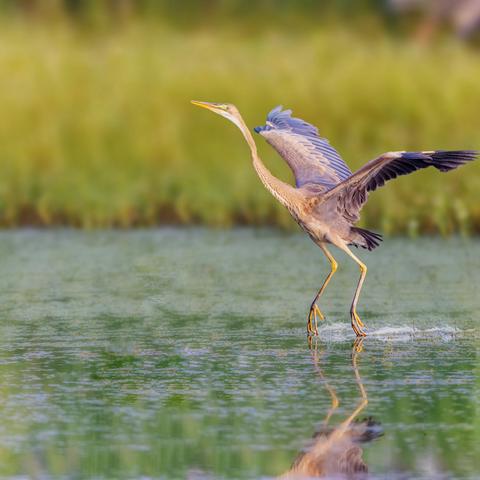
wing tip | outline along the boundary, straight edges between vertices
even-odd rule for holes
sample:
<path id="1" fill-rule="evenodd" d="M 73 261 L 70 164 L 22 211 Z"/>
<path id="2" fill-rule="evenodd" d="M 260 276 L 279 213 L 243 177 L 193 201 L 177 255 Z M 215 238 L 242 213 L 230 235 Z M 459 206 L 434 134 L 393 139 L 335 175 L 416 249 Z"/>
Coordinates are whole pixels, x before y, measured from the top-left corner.
<path id="1" fill-rule="evenodd" d="M 447 172 L 467 163 L 478 159 L 480 152 L 477 150 L 435 150 L 429 157 L 433 161 L 433 165 L 442 172 Z"/>

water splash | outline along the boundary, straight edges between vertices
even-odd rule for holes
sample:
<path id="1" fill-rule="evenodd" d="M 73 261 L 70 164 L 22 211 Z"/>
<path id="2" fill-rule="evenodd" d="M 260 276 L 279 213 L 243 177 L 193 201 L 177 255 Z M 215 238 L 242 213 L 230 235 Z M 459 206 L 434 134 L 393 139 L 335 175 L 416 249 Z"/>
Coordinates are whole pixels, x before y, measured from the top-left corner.
<path id="1" fill-rule="evenodd" d="M 399 327 L 387 326 L 381 327 L 377 329 L 369 330 L 367 338 L 373 337 L 378 340 L 392 342 L 401 342 L 425 339 L 446 341 L 450 341 L 467 336 L 478 336 L 476 329 L 462 329 L 452 326 L 446 325 L 444 326 L 429 328 L 418 328 L 410 326 L 403 326 Z M 322 327 L 319 332 L 320 338 L 327 341 L 341 342 L 353 339 L 353 333 L 349 324 L 345 322 L 343 323 L 336 323 Z"/>

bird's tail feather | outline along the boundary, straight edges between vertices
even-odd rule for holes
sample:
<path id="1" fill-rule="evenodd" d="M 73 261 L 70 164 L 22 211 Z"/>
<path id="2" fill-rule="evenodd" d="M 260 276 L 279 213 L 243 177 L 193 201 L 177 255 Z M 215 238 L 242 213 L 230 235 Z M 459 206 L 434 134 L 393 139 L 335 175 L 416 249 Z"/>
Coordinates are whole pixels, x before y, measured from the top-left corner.
<path id="1" fill-rule="evenodd" d="M 383 239 L 381 234 L 376 233 L 371 231 L 356 227 L 352 227 L 350 231 L 354 234 L 352 240 L 352 244 L 357 247 L 360 246 L 365 249 L 372 250 L 378 246 Z"/>

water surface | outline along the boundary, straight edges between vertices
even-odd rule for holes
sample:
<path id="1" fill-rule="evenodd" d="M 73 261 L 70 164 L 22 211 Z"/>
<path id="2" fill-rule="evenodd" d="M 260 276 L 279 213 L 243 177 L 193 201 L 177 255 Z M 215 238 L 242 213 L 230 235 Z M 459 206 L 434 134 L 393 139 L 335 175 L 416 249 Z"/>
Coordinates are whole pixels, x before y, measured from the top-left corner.
<path id="1" fill-rule="evenodd" d="M 0 477 L 7 478 L 25 476 L 47 478 L 268 478 L 283 474 L 306 445 L 329 411 L 332 398 L 326 386 L 333 387 L 340 402 L 330 421 L 335 426 L 351 414 L 360 401 L 359 379 L 367 393 L 369 402 L 358 417 L 372 416 L 383 425 L 384 436 L 362 447 L 372 478 L 480 478 L 480 401 L 479 332 L 480 240 L 388 239 L 374 252 L 357 251 L 370 268 L 358 309 L 371 334 L 357 355 L 358 379 L 352 366 L 353 333 L 349 324 L 349 307 L 359 270 L 344 254 L 335 251 L 340 267 L 320 303 L 328 319 L 321 326 L 319 343 L 310 350 L 304 333 L 308 305 L 328 270 L 320 249 L 301 235 L 286 235 L 274 230 L 235 230 L 227 232 L 192 229 L 129 232 L 21 231 L 0 234 L 1 271 L 0 284 Z"/>

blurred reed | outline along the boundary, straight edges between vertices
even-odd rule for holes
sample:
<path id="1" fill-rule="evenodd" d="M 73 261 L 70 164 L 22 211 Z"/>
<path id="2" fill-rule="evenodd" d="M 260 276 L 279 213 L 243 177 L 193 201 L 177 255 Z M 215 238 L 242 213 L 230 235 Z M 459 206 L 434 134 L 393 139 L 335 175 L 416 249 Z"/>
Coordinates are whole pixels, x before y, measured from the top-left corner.
<path id="1" fill-rule="evenodd" d="M 236 224 L 269 224 L 296 229 L 288 215 L 263 188 L 253 171 L 243 139 L 231 123 L 189 105 L 189 99 L 235 102 L 251 127 L 263 123 L 267 112 L 279 103 L 293 109 L 295 114 L 315 124 L 354 169 L 377 154 L 390 150 L 480 148 L 480 58 L 476 51 L 448 41 L 426 48 L 385 36 L 383 26 L 373 25 L 368 35 L 358 29 L 347 31 L 339 20 L 317 30 L 266 29 L 265 33 L 241 31 L 218 24 L 215 28 L 175 29 L 161 23 L 133 18 L 110 29 L 88 31 L 76 28 L 63 18 L 55 22 L 30 22 L 5 17 L 0 23 L 0 222 L 4 226 L 31 225 L 70 225 L 88 228 L 145 226 L 171 223 L 228 226 Z M 423 171 L 390 183 L 374 194 L 363 215 L 363 225 L 380 228 L 389 233 L 480 232 L 480 161 L 444 176 L 436 171 Z M 257 137 L 262 157 L 276 174 L 288 180 L 291 174 L 261 137 Z"/>

